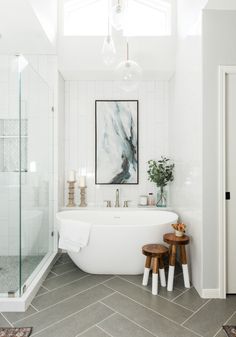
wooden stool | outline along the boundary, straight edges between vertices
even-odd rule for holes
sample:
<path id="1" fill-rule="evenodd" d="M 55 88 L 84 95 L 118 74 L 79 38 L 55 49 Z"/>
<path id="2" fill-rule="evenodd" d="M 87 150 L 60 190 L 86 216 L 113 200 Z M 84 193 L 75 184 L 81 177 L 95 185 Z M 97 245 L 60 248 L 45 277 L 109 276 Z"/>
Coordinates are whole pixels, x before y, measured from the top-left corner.
<path id="1" fill-rule="evenodd" d="M 186 252 L 185 247 L 189 242 L 189 238 L 186 234 L 181 237 L 177 237 L 174 233 L 168 233 L 163 235 L 163 241 L 170 245 L 169 252 L 170 255 L 169 260 L 169 265 L 167 290 L 172 292 L 173 288 L 174 272 L 175 268 L 176 260 L 177 247 L 179 247 L 180 253 L 180 258 L 182 265 L 184 281 L 184 284 L 186 288 L 190 288 L 189 273 L 188 269 Z"/>
<path id="2" fill-rule="evenodd" d="M 147 287 L 149 277 L 149 273 L 151 268 L 151 262 L 153 262 L 152 284 L 152 294 L 157 296 L 158 292 L 158 271 L 160 271 L 160 280 L 161 286 L 166 287 L 166 281 L 164 268 L 163 257 L 166 254 L 168 254 L 168 248 L 162 245 L 158 244 L 149 244 L 142 247 L 142 252 L 146 257 L 146 261 L 144 271 L 143 280 L 142 284 Z"/>

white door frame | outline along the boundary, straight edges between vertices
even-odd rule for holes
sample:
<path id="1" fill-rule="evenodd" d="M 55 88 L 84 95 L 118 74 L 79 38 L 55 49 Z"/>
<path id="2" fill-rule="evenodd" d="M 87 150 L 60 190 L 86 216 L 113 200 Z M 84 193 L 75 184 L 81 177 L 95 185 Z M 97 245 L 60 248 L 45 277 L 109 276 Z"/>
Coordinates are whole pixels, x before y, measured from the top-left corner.
<path id="1" fill-rule="evenodd" d="M 218 146 L 219 152 L 219 159 L 218 163 L 219 175 L 218 207 L 219 231 L 219 292 L 220 298 L 226 298 L 226 201 L 225 197 L 226 187 L 226 138 L 225 134 L 226 122 L 226 76 L 229 74 L 236 74 L 236 66 L 220 66 L 219 69 L 219 119 L 218 123 L 219 131 L 219 142 Z"/>

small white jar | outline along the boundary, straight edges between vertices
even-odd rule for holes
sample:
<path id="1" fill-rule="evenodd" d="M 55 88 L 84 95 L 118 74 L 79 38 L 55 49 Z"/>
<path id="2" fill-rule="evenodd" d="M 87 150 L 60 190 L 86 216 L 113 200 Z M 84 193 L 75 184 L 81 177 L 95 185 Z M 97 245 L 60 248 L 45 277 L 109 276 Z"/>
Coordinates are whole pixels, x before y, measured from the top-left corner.
<path id="1" fill-rule="evenodd" d="M 141 195 L 140 198 L 140 205 L 143 206 L 147 206 L 148 198 L 146 195 Z"/>

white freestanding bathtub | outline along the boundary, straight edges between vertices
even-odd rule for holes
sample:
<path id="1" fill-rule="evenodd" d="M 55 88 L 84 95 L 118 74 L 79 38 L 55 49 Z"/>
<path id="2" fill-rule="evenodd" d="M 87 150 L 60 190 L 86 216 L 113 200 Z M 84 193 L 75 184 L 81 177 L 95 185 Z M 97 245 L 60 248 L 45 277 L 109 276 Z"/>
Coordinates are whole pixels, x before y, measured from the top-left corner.
<path id="1" fill-rule="evenodd" d="M 93 274 L 140 274 L 143 272 L 145 257 L 142 255 L 141 248 L 144 244 L 151 243 L 163 243 L 163 233 L 171 231 L 170 225 L 177 222 L 178 216 L 172 212 L 153 209 L 142 209 L 138 208 L 120 209 L 101 209 L 64 211 L 57 213 L 57 217 L 58 223 L 66 222 L 68 219 L 81 221 L 91 223 L 92 226 L 88 245 L 81 249 L 79 253 L 67 252 L 76 265 L 84 271 Z"/>

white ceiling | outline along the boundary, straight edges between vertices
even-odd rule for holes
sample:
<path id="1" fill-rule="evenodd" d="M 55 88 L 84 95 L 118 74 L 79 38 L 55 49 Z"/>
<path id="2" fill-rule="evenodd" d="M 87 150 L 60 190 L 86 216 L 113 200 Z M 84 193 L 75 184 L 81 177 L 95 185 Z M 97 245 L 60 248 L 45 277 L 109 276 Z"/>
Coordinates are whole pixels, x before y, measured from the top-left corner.
<path id="1" fill-rule="evenodd" d="M 59 69 L 65 79 L 113 79 L 113 68 L 108 68 L 102 63 L 101 51 L 103 42 L 103 38 L 99 37 L 63 37 L 63 31 L 62 0 L 0 0 L 0 34 L 3 36 L 0 39 L 0 53 L 9 53 L 14 54 L 18 53 L 35 54 L 58 54 L 58 59 Z M 173 22 L 174 34 L 169 37 L 133 37 L 129 39 L 130 49 L 130 58 L 138 62 L 144 70 L 144 79 L 157 78 L 169 78 L 173 73 L 175 69 L 177 29 L 176 8 L 176 2 L 178 1 L 178 8 L 180 3 L 184 3 L 193 8 L 198 7 L 199 3 L 206 3 L 207 0 L 172 0 L 174 8 Z M 117 52 L 117 58 L 116 63 L 125 58 L 125 40 L 120 33 L 115 32 L 114 36 Z M 209 0 L 209 4 L 215 1 L 219 4 L 221 3 L 236 2 L 235 0 L 213 0 Z M 59 8 L 58 13 L 55 3 Z M 186 13 L 185 18 L 190 17 Z"/>
<path id="2" fill-rule="evenodd" d="M 0 54 L 15 54 L 24 53 L 31 54 L 35 53 L 42 54 L 55 53 L 55 48 L 45 34 L 40 23 L 33 10 L 30 4 L 27 0 L 0 0 L 0 33 L 2 36 L 0 40 Z"/>

